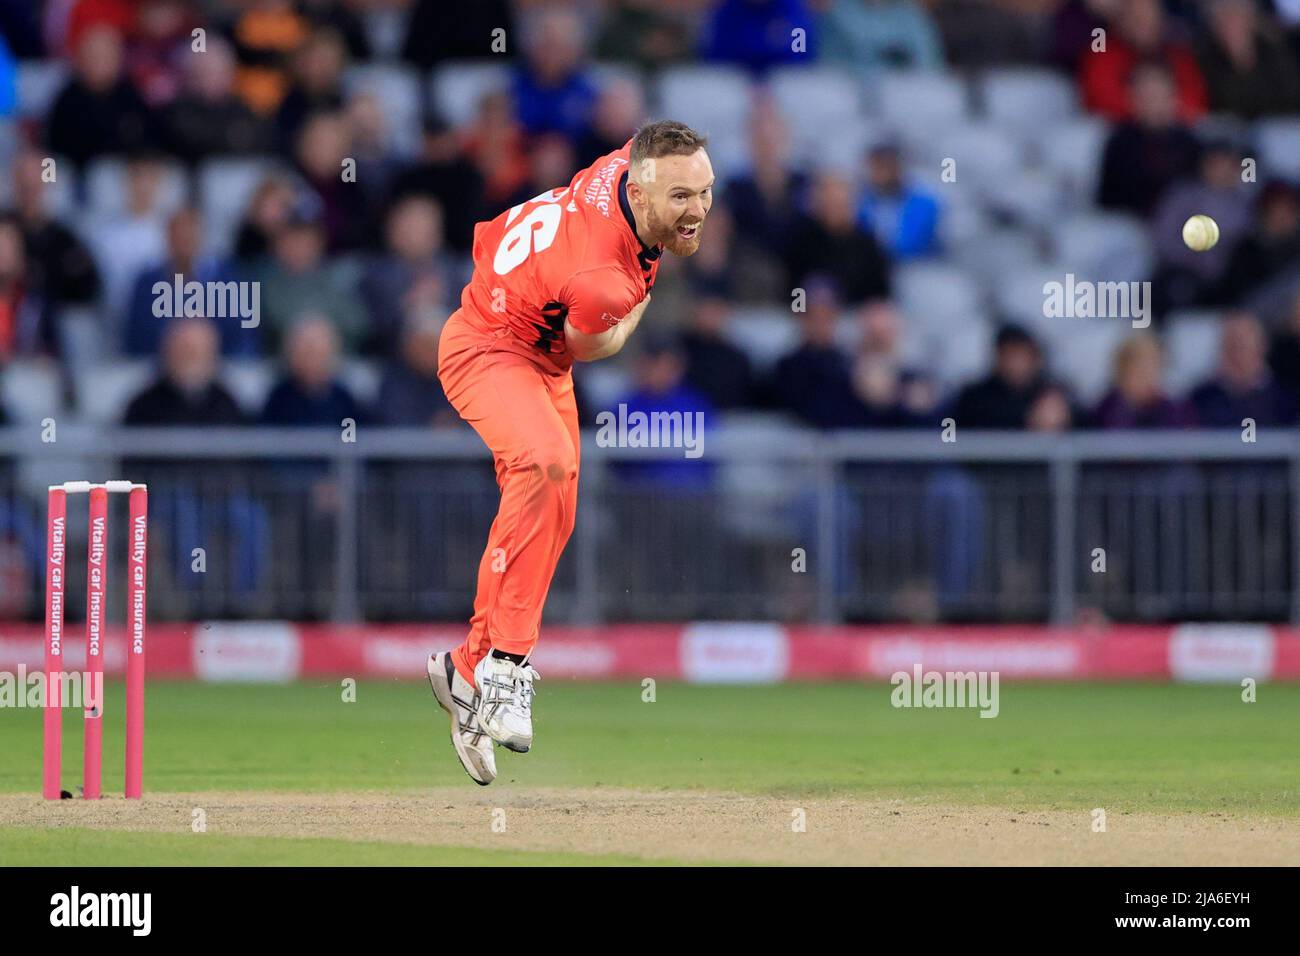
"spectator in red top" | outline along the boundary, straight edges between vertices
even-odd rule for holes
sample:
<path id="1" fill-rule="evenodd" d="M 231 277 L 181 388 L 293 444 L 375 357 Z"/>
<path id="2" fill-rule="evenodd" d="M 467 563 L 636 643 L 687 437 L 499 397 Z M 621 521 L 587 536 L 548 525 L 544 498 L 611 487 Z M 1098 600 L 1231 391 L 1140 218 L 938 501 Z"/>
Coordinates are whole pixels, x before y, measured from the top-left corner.
<path id="1" fill-rule="evenodd" d="M 1173 36 L 1159 0 L 1127 0 L 1118 10 L 1106 31 L 1104 52 L 1085 52 L 1080 61 L 1079 80 L 1084 103 L 1088 110 L 1116 120 L 1128 120 L 1134 117 L 1130 78 L 1132 72 L 1141 61 L 1155 61 L 1164 65 L 1173 77 L 1177 93 L 1178 117 L 1185 122 L 1194 122 L 1207 111 L 1208 99 L 1205 82 L 1194 54 L 1187 44 Z"/>

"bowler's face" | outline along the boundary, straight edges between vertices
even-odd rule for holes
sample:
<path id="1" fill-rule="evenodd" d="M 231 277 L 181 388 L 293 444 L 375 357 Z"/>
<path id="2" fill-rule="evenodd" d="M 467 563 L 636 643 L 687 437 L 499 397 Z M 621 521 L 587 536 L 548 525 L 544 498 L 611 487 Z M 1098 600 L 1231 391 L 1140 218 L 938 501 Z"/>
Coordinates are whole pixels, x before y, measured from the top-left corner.
<path id="1" fill-rule="evenodd" d="M 703 225 L 713 202 L 714 173 L 707 152 L 700 149 L 688 156 L 673 155 L 648 160 L 646 169 L 640 172 L 640 182 L 648 203 L 646 221 L 656 243 L 662 243 L 667 250 L 679 256 L 691 256 L 700 246 Z"/>

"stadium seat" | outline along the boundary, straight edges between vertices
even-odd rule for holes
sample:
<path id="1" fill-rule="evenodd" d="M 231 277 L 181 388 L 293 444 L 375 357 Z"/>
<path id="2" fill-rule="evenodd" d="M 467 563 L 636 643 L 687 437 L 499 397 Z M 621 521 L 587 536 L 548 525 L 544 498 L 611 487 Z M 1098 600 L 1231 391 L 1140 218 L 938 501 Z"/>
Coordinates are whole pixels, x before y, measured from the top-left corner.
<path id="1" fill-rule="evenodd" d="M 1043 264 L 1039 248 L 1028 231 L 1020 229 L 989 227 L 971 230 L 965 241 L 951 240 L 946 229 L 943 233 L 945 247 L 952 250 L 952 260 L 992 291 L 992 282 L 1011 271 L 1037 267 Z"/>
<path id="2" fill-rule="evenodd" d="M 422 133 L 422 121 L 424 110 L 424 96 L 418 72 L 409 67 L 387 64 L 368 64 L 350 68 L 344 78 L 344 87 L 349 98 L 362 92 L 371 94 L 382 106 L 386 122 L 386 146 L 401 157 L 412 157 L 418 150 Z"/>
<path id="3" fill-rule="evenodd" d="M 358 359 L 352 359 L 345 362 L 340 371 L 340 377 L 344 385 L 358 402 L 365 407 L 373 406 L 378 397 L 381 375 L 381 371 L 375 362 Z"/>
<path id="4" fill-rule="evenodd" d="M 1220 315 L 1216 312 L 1203 310 L 1189 310 L 1171 313 L 1167 318 L 1163 334 L 1165 349 L 1165 384 L 1171 393 L 1184 394 L 1214 373 L 1218 364 L 1221 333 Z"/>
<path id="5" fill-rule="evenodd" d="M 1148 279 L 1154 265 L 1154 257 L 1146 227 L 1134 217 L 1112 213 L 1086 213 L 1060 220 L 1053 231 L 1057 258 L 1077 277 L 1105 281 L 1127 281 Z"/>
<path id="6" fill-rule="evenodd" d="M 80 416 L 87 422 L 98 424 L 120 423 L 130 401 L 149 384 L 155 368 L 154 363 L 147 359 L 135 360 L 120 359 L 86 368 L 75 384 L 77 408 Z"/>
<path id="7" fill-rule="evenodd" d="M 1048 229 L 1059 219 L 1066 207 L 1067 198 L 1058 177 L 1045 170 L 1023 168 L 1012 176 L 994 177 L 986 184 L 987 205 L 1001 217 L 1037 229 Z"/>
<path id="8" fill-rule="evenodd" d="M 899 266 L 894 271 L 895 301 L 908 320 L 928 331 L 940 332 L 958 327 L 973 316 L 982 317 L 986 311 L 981 291 L 976 283 L 958 267 L 942 263 L 921 262 Z"/>
<path id="9" fill-rule="evenodd" d="M 117 351 L 116 346 L 105 340 L 105 330 L 103 318 L 94 307 L 68 307 L 61 311 L 58 325 L 62 354 L 75 379 L 80 370 L 91 366 Z"/>
<path id="10" fill-rule="evenodd" d="M 726 337 L 735 345 L 745 351 L 760 370 L 769 368 L 783 355 L 797 346 L 799 338 L 798 318 L 788 310 L 756 308 L 737 309 L 733 319 L 727 326 Z"/>
<path id="11" fill-rule="evenodd" d="M 1260 121 L 1256 128 L 1256 139 L 1259 147 L 1260 161 L 1257 178 L 1262 182 L 1275 177 L 1300 178 L 1300 117 L 1287 117 Z"/>
<path id="12" fill-rule="evenodd" d="M 127 165 L 124 160 L 113 158 L 102 158 L 92 162 L 86 170 L 86 191 L 89 204 L 88 212 L 92 216 L 110 218 L 122 215 L 126 211 L 127 191 Z M 187 179 L 184 169 L 179 164 L 169 161 L 164 163 L 164 170 L 160 187 L 160 208 L 167 213 L 173 212 L 185 202 L 188 189 Z"/>
<path id="13" fill-rule="evenodd" d="M 1020 135 L 1031 134 L 1037 137 L 1045 127 L 1059 123 L 1078 113 L 1078 102 L 1073 84 L 1057 72 L 1035 68 L 997 68 L 986 71 L 980 84 L 981 97 L 985 115 L 998 126 L 1014 130 Z"/>
<path id="14" fill-rule="evenodd" d="M 277 372 L 276 363 L 270 360 L 248 359 L 239 359 L 224 362 L 221 373 L 221 380 L 236 401 L 247 414 L 255 416 L 260 414 L 270 390 L 274 383 Z"/>
<path id="15" fill-rule="evenodd" d="M 790 131 L 794 145 L 793 156 L 798 165 L 809 165 L 819 162 L 839 167 L 858 165 L 871 136 L 870 124 L 865 121 L 861 93 L 856 83 L 841 71 L 801 67 L 786 67 L 775 70 L 768 79 L 769 89 Z"/>
<path id="16" fill-rule="evenodd" d="M 672 117 L 693 126 L 711 138 L 710 155 L 719 177 L 724 179 L 748 166 L 748 123 L 752 105 L 752 93 L 749 77 L 737 68 L 718 66 L 682 66 L 666 69 L 661 75 L 657 89 L 659 115 Z"/>
<path id="17" fill-rule="evenodd" d="M 19 61 L 17 78 L 18 114 L 21 119 L 44 120 L 70 74 L 67 64 L 61 60 L 50 59 L 37 61 Z"/>
<path id="18" fill-rule="evenodd" d="M 1103 396 L 1111 384 L 1114 354 L 1122 342 L 1134 332 L 1130 322 L 1119 319 L 1082 319 L 1062 318 L 1053 320 L 1048 326 L 1049 340 L 1046 344 L 1051 372 L 1070 388 L 1074 397 L 1086 407 L 1093 407 Z"/>
<path id="19" fill-rule="evenodd" d="M 944 128 L 943 132 L 932 136 L 918 153 L 936 167 L 943 159 L 955 159 L 956 185 L 973 179 L 975 187 L 983 193 L 1001 183 L 1018 181 L 1024 162 L 1023 150 L 1017 140 L 1007 135 L 1005 131 L 987 123 L 957 123 Z"/>
<path id="20" fill-rule="evenodd" d="M 639 70 L 624 63 L 612 62 L 598 62 L 589 65 L 586 72 L 598 88 L 602 88 L 610 83 L 618 81 L 629 82 L 644 88 L 644 79 Z"/>
<path id="21" fill-rule="evenodd" d="M 941 137 L 944 130 L 965 120 L 969 112 L 967 89 L 962 79 L 954 74 L 923 71 L 895 71 L 884 75 L 878 88 L 876 98 L 876 112 L 897 133 L 905 137 L 910 145 L 922 147 L 929 145 L 936 136 Z"/>
<path id="22" fill-rule="evenodd" d="M 230 251 L 234 243 L 235 233 L 257 187 L 275 165 L 269 159 L 222 159 L 210 160 L 203 164 L 198 173 L 198 197 L 204 216 L 206 236 L 213 249 L 222 253 Z"/>
<path id="23" fill-rule="evenodd" d="M 953 324 L 940 334 L 930 336 L 921 365 L 932 373 L 943 391 L 951 392 L 986 375 L 992 362 L 993 324 L 981 314 L 973 313 Z"/>
<path id="24" fill-rule="evenodd" d="M 1085 205 L 1094 202 L 1099 181 L 1101 164 L 1108 132 L 1106 125 L 1103 121 L 1094 117 L 1079 117 L 1047 128 L 1043 134 L 1033 140 L 1033 148 L 1038 159 L 1061 179 L 1061 183 L 1078 205 Z"/>
<path id="25" fill-rule="evenodd" d="M 62 374 L 58 363 L 48 359 L 21 359 L 8 362 L 0 372 L 0 403 L 13 421 L 18 423 L 37 422 L 60 413 L 63 408 Z"/>
<path id="26" fill-rule="evenodd" d="M 1049 325 L 1060 320 L 1048 318 L 1044 313 L 1045 300 L 1044 287 L 1048 282 L 1064 282 L 1066 269 L 1058 263 L 1029 268 L 1022 264 L 1011 264 L 1006 271 L 995 279 L 995 298 L 998 315 L 1005 321 L 1022 324 L 1035 334 L 1041 336 L 1050 333 Z"/>
<path id="27" fill-rule="evenodd" d="M 431 104 L 438 115 L 454 126 L 460 126 L 472 121 L 477 114 L 480 101 L 486 93 L 505 88 L 509 81 L 509 69 L 505 64 L 469 62 L 450 62 L 435 69 L 430 78 Z"/>

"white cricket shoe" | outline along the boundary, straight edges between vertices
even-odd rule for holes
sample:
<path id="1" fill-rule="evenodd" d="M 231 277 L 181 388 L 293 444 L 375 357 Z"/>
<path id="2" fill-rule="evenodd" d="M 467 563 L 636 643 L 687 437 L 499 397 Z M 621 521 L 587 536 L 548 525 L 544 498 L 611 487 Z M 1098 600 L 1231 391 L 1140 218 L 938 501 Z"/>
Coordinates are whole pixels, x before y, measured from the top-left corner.
<path id="1" fill-rule="evenodd" d="M 493 740 L 488 736 L 478 718 L 479 695 L 474 687 L 462 677 L 453 664 L 450 650 L 431 655 L 426 663 L 428 678 L 437 702 L 450 715 L 450 737 L 458 757 L 467 773 L 476 783 L 485 786 L 491 783 L 497 775 Z"/>
<path id="2" fill-rule="evenodd" d="M 533 682 L 540 679 L 538 672 L 528 663 L 519 664 L 507 659 L 497 658 L 490 653 L 476 665 L 475 678 L 479 692 L 478 715 L 481 725 L 494 740 L 512 751 L 524 753 L 530 749 L 533 737 L 532 718 Z"/>

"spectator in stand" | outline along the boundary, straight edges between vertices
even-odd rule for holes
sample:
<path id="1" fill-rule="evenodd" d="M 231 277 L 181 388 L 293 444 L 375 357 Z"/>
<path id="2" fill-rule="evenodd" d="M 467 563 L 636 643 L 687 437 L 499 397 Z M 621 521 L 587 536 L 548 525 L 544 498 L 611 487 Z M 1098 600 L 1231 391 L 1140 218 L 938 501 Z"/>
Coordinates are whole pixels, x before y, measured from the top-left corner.
<path id="1" fill-rule="evenodd" d="M 219 35 L 210 35 L 207 40 L 207 52 L 185 58 L 186 71 L 183 91 L 166 111 L 164 119 L 170 151 L 192 165 L 214 156 L 241 155 L 266 152 L 271 147 L 271 131 L 265 121 L 253 112 L 234 91 L 235 61 L 231 47 Z"/>
<path id="2" fill-rule="evenodd" d="M 588 166 L 601 156 L 620 149 L 627 143 L 646 116 L 646 108 L 640 84 L 629 79 L 617 78 L 605 84 L 601 90 L 594 108 L 592 121 L 577 145 L 577 168 Z"/>
<path id="3" fill-rule="evenodd" d="M 1060 387 L 1052 383 L 1045 373 L 1042 353 L 1035 339 L 1022 327 L 1012 324 L 999 329 L 995 341 L 994 369 L 989 376 L 962 389 L 953 402 L 949 415 L 954 419 L 957 429 L 979 429 L 1061 431 L 1069 428 L 1073 415 L 1068 398 Z"/>
<path id="4" fill-rule="evenodd" d="M 1109 135 L 1104 151 L 1097 202 L 1101 207 L 1149 217 L 1169 185 L 1196 174 L 1199 143 L 1187 125 L 1178 119 L 1175 88 L 1169 71 L 1158 63 L 1148 63 L 1135 67 L 1131 79 L 1134 119 L 1118 124 Z"/>
<path id="5" fill-rule="evenodd" d="M 1300 72 L 1293 53 L 1282 38 L 1260 22 L 1254 0 L 1212 0 L 1208 9 L 1208 34 L 1203 37 L 1199 49 L 1200 62 L 1208 85 L 1210 110 L 1253 120 L 1259 117 L 1300 112 Z"/>
<path id="6" fill-rule="evenodd" d="M 560 7 L 545 7 L 536 11 L 525 25 L 525 60 L 515 69 L 511 91 L 518 119 L 528 133 L 558 132 L 575 142 L 582 136 L 592 117 L 598 89 L 586 73 L 586 29 L 582 19 L 575 11 Z"/>
<path id="7" fill-rule="evenodd" d="M 1163 389 L 1163 354 L 1158 338 L 1146 332 L 1135 334 L 1124 341 L 1114 356 L 1113 384 L 1093 412 L 1093 424 L 1099 429 L 1189 428 L 1195 424 L 1195 413 L 1187 402 L 1169 397 Z"/>
<path id="8" fill-rule="evenodd" d="M 350 59 L 364 61 L 370 60 L 373 54 L 365 22 L 358 10 L 362 5 L 338 0 L 299 0 L 299 10 L 314 28 L 329 28 L 341 38 Z M 453 18 L 444 18 L 443 29 L 447 27 L 446 20 Z M 462 11 L 457 10 L 458 17 Z"/>
<path id="9" fill-rule="evenodd" d="M 1242 183 L 1241 151 L 1230 142 L 1221 140 L 1206 144 L 1199 163 L 1199 178 L 1174 185 L 1167 191 L 1156 209 L 1152 222 L 1153 242 L 1159 264 L 1153 280 L 1154 306 L 1158 317 L 1172 310 L 1221 303 L 1221 285 L 1234 249 L 1251 227 L 1251 212 Z M 1204 252 L 1192 251 L 1182 240 L 1181 230 L 1187 219 L 1199 213 L 1212 217 L 1219 226 L 1220 238 L 1216 246 Z"/>
<path id="10" fill-rule="evenodd" d="M 1079 75 L 1082 60 L 1090 54 L 1098 36 L 1097 30 L 1105 30 L 1108 23 L 1112 21 L 1119 6 L 1125 0 L 1065 0 L 1057 6 L 1051 18 L 1048 60 L 1071 76 Z"/>
<path id="11" fill-rule="evenodd" d="M 359 281 L 359 293 L 369 315 L 367 335 L 363 351 L 388 358 L 396 356 L 405 326 L 417 318 L 445 319 L 454 309 L 460 290 L 460 271 L 443 250 L 443 226 L 441 209 L 433 199 L 413 194 L 397 202 L 388 213 L 385 229 L 386 251 L 366 267 Z"/>
<path id="12" fill-rule="evenodd" d="M 489 217 L 483 204 L 484 182 L 478 171 L 461 150 L 456 132 L 438 118 L 431 116 L 425 119 L 419 157 L 414 163 L 395 177 L 390 190 L 394 201 L 408 194 L 423 194 L 437 201 L 444 213 L 448 247 L 459 254 L 470 253 L 474 224 Z"/>
<path id="13" fill-rule="evenodd" d="M 46 7 L 47 21 L 45 26 L 50 35 L 52 52 L 61 52 L 63 56 L 70 56 L 76 51 L 84 35 L 95 28 L 103 26 L 111 28 L 120 36 L 126 36 L 134 25 L 137 13 L 135 0 L 76 0 L 71 4 L 62 4 L 63 10 L 48 9 L 50 4 L 36 5 Z M 61 40 L 62 50 L 58 50 Z"/>
<path id="14" fill-rule="evenodd" d="M 471 160 L 483 184 L 481 195 L 484 209 L 500 211 L 523 188 L 529 176 L 528 159 L 525 147 L 525 132 L 517 119 L 508 94 L 499 91 L 486 93 L 481 100 L 475 121 L 467 131 L 463 153 Z M 497 212 L 489 212 L 486 217 L 495 216 Z"/>
<path id="15" fill-rule="evenodd" d="M 339 339 L 334 323 L 324 315 L 309 312 L 298 316 L 286 334 L 284 353 L 285 372 L 270 392 L 261 416 L 262 424 L 286 426 L 327 426 L 339 429 L 346 418 L 359 423 L 362 419 L 361 408 L 353 396 L 338 379 Z"/>
<path id="16" fill-rule="evenodd" d="M 805 64 L 819 51 L 814 36 L 814 18 L 804 0 L 721 0 L 706 18 L 701 35 L 700 57 L 713 62 L 735 64 L 759 73 L 783 64 Z M 795 30 L 802 30 L 805 44 L 802 50 L 796 49 Z"/>
<path id="17" fill-rule="evenodd" d="M 576 158 L 572 141 L 559 133 L 547 133 L 532 138 L 531 145 L 528 155 L 529 177 L 512 200 L 505 205 L 510 206 L 525 202 L 542 193 L 557 188 L 563 188 L 569 184 L 576 170 L 582 168 Z"/>
<path id="18" fill-rule="evenodd" d="M 119 32 L 107 26 L 95 26 L 85 31 L 77 44 L 72 76 L 57 97 L 46 119 L 46 142 L 53 154 L 71 159 L 80 169 L 97 156 L 120 155 L 141 149 L 157 142 L 154 118 L 123 71 L 123 43 Z"/>
<path id="19" fill-rule="evenodd" d="M 352 158 L 356 160 L 356 184 L 364 194 L 368 208 L 382 208 L 384 201 L 391 192 L 393 180 L 406 168 L 406 163 L 397 155 L 390 140 L 388 111 L 376 94 L 370 91 L 359 91 L 346 102 L 345 114 L 350 132 Z"/>
<path id="20" fill-rule="evenodd" d="M 297 200 L 287 220 L 272 237 L 273 258 L 259 271 L 262 320 L 260 330 L 269 350 L 278 351 L 288 330 L 301 314 L 310 312 L 330 322 L 349 350 L 354 351 L 360 344 L 365 333 L 365 313 L 341 269 L 325 257 L 325 238 L 318 205 L 310 193 Z"/>
<path id="21" fill-rule="evenodd" d="M 158 377 L 129 403 L 123 420 L 127 426 L 229 426 L 246 424 L 247 418 L 233 397 L 218 379 L 219 361 L 219 333 L 213 321 L 202 317 L 177 318 L 168 323 L 161 335 L 160 370 Z"/>
<path id="22" fill-rule="evenodd" d="M 429 315 L 417 315 L 408 320 L 403 329 L 399 353 L 387 363 L 381 382 L 374 417 L 377 424 L 391 426 L 431 426 L 437 428 L 460 427 L 461 419 L 446 397 L 438 377 L 438 350 L 441 327 L 441 321 Z"/>
<path id="23" fill-rule="evenodd" d="M 290 177 L 283 175 L 271 175 L 264 179 L 255 190 L 237 230 L 235 242 L 235 259 L 244 269 L 257 270 L 271 256 L 273 240 L 293 215 L 301 194 Z"/>
<path id="24" fill-rule="evenodd" d="M 1216 376 L 1193 390 L 1191 397 L 1199 422 L 1203 427 L 1241 429 L 1246 418 L 1252 419 L 1256 427 L 1289 427 L 1295 424 L 1297 413 L 1297 395 L 1274 376 L 1266 360 L 1267 345 L 1263 328 L 1255 316 L 1247 312 L 1234 312 L 1223 320 L 1219 369 Z"/>
<path id="25" fill-rule="evenodd" d="M 746 271 L 743 287 L 753 289 L 753 298 L 768 299 L 789 294 L 781 267 L 807 187 L 807 178 L 789 165 L 789 133 L 778 108 L 770 96 L 760 96 L 756 101 L 749 122 L 749 169 L 728 184 L 723 193 L 734 216 L 739 263 Z"/>
<path id="26" fill-rule="evenodd" d="M 686 15 L 676 10 L 664 10 L 662 0 L 614 0 L 608 7 L 595 48 L 596 58 L 601 61 L 627 61 L 644 70 L 653 71 L 688 58 L 691 51 L 691 35 Z"/>
<path id="27" fill-rule="evenodd" d="M 172 102 L 180 92 L 182 81 L 182 62 L 191 52 L 191 31 L 201 23 L 185 0 L 140 0 L 134 28 L 128 35 L 127 54 L 128 71 L 135 86 L 151 109 L 158 109 Z"/>
<path id="28" fill-rule="evenodd" d="M 12 358 L 46 354 L 58 355 L 59 345 L 52 314 L 47 302 L 29 286 L 27 276 L 27 257 L 21 223 L 12 214 L 0 214 L 0 367 Z"/>
<path id="29" fill-rule="evenodd" d="M 1089 110 L 1114 120 L 1130 120 L 1134 115 L 1130 77 L 1139 63 L 1153 61 L 1163 64 L 1174 79 L 1178 117 L 1185 122 L 1195 122 L 1206 112 L 1208 101 L 1205 83 L 1193 52 L 1187 44 L 1175 37 L 1159 0 L 1124 0 L 1117 8 L 1107 28 L 1105 51 L 1089 52 L 1082 55 L 1079 78 L 1084 105 Z"/>
<path id="30" fill-rule="evenodd" d="M 457 6 L 453 16 L 449 16 L 446 0 L 415 0 L 408 23 L 401 57 L 424 70 L 429 70 L 449 60 L 484 59 L 496 60 L 501 56 L 503 43 L 505 50 L 513 50 L 513 43 L 516 36 L 513 4 L 507 0 L 478 0 Z"/>
<path id="31" fill-rule="evenodd" d="M 824 274 L 834 281 L 848 304 L 855 305 L 869 299 L 887 298 L 890 293 L 889 261 L 872 235 L 857 224 L 853 187 L 848 177 L 836 171 L 824 169 L 814 180 L 809 211 L 795 219 L 785 257 L 790 287 L 801 287 L 811 274 Z"/>
<path id="32" fill-rule="evenodd" d="M 166 167 L 162 159 L 153 155 L 141 155 L 129 161 L 126 168 L 126 202 L 123 210 L 92 221 L 84 233 L 99 268 L 104 284 L 104 305 L 113 322 L 117 322 L 125 312 L 136 276 L 145 268 L 161 260 L 166 252 L 166 222 L 171 211 L 163 189 Z"/>
<path id="33" fill-rule="evenodd" d="M 906 261 L 935 255 L 940 250 L 938 233 L 940 208 L 936 197 L 926 190 L 905 180 L 900 144 L 888 139 L 870 149 L 867 156 L 867 182 L 858 206 L 857 218 L 860 226 L 873 234 L 881 247 L 896 261 Z"/>
<path id="34" fill-rule="evenodd" d="M 1294 185 L 1278 180 L 1269 183 L 1262 189 L 1255 204 L 1253 227 L 1232 253 L 1227 269 L 1221 299 L 1226 302 L 1239 303 L 1252 293 L 1277 280 L 1291 285 L 1300 275 L 1300 195 Z"/>
<path id="35" fill-rule="evenodd" d="M 49 186 L 42 180 L 43 158 L 33 150 L 22 149 L 15 157 L 11 170 L 16 214 L 22 226 L 27 256 L 27 283 L 54 307 L 94 304 L 100 293 L 99 273 L 90 252 L 74 233 L 52 216 L 48 204 Z"/>
<path id="36" fill-rule="evenodd" d="M 18 82 L 17 63 L 2 33 L 0 33 L 0 117 L 6 117 L 14 114 L 17 104 L 17 88 Z"/>
<path id="37" fill-rule="evenodd" d="M 267 117 L 273 116 L 289 90 L 290 82 L 289 66 L 292 55 L 306 39 L 310 30 L 310 23 L 295 7 L 294 0 L 248 0 L 234 15 L 226 31 L 234 46 L 240 66 L 237 75 L 236 84 L 239 94 L 256 114 Z"/>
<path id="38" fill-rule="evenodd" d="M 297 170 L 320 201 L 320 214 L 328 249 L 331 254 L 354 251 L 364 246 L 369 238 L 371 221 L 365 192 L 357 182 L 343 179 L 343 160 L 351 157 L 352 135 L 351 127 L 344 113 L 325 112 L 313 115 L 303 125 L 298 135 L 295 152 Z"/>
<path id="39" fill-rule="evenodd" d="M 789 412 L 801 421 L 821 429 L 855 427 L 861 420 L 859 402 L 853 390 L 851 360 L 837 344 L 836 333 L 841 302 L 834 282 L 821 277 L 810 277 L 807 287 L 806 311 L 799 315 L 801 342 L 795 349 L 778 360 L 771 374 L 769 390 L 775 408 Z"/>
<path id="40" fill-rule="evenodd" d="M 309 117 L 322 113 L 337 113 L 343 106 L 342 76 L 347 64 L 347 52 L 342 38 L 330 27 L 318 27 L 311 32 L 304 43 L 293 54 L 291 61 L 292 82 L 275 115 L 275 124 L 281 150 L 287 155 L 292 153 L 299 133 Z"/>
<path id="41" fill-rule="evenodd" d="M 732 317 L 733 309 L 728 298 L 713 292 L 706 287 L 698 287 L 693 298 L 694 304 L 687 326 L 680 338 L 680 349 L 685 362 L 684 382 L 688 387 L 705 396 L 713 407 L 723 411 L 757 404 L 757 390 L 754 372 L 748 355 L 725 338 L 725 330 Z"/>
<path id="42" fill-rule="evenodd" d="M 863 426 L 877 428 L 926 426 L 937 423 L 937 392 L 934 383 L 926 373 L 905 363 L 901 349 L 901 318 L 894 304 L 886 299 L 866 303 L 857 310 L 856 319 L 861 332 L 861 339 L 852 370 L 853 389 L 864 410 Z"/>
<path id="43" fill-rule="evenodd" d="M 939 31 L 924 8 L 913 0 L 833 0 L 818 21 L 819 57 L 823 62 L 855 71 L 862 82 L 869 83 L 877 79 L 883 71 L 902 69 L 937 70 L 944 68 L 943 47 Z"/>
<path id="44" fill-rule="evenodd" d="M 160 318 L 154 311 L 159 297 L 154 290 L 158 282 L 166 285 L 165 297 L 169 303 L 178 274 L 182 283 L 193 281 L 204 283 L 235 283 L 239 277 L 227 263 L 203 251 L 203 223 L 199 210 L 187 205 L 173 213 L 167 224 L 167 252 L 163 259 L 140 272 L 135 281 L 126 316 L 123 351 L 128 355 L 148 356 L 157 354 L 166 326 L 175 319 Z M 258 327 L 244 328 L 238 315 L 214 316 L 206 317 L 217 324 L 222 354 L 229 356 L 257 356 L 259 352 Z"/>

